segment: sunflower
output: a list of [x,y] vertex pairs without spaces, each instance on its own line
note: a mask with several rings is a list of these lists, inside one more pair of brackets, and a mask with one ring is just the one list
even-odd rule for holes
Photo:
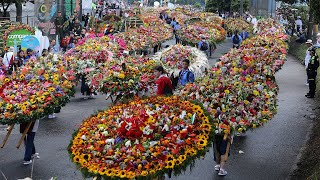
[[200,139],[197,144],[199,145],[197,146],[203,147],[207,146],[207,140],[201,139]]
[[172,161],[174,158],[174,156],[170,154],[166,156],[166,161]]
[[25,78],[25,75],[23,74],[22,73],[19,77],[21,80]]
[[179,158],[179,160],[181,163],[186,160],[186,156],[184,155],[180,155]]
[[12,108],[12,104],[7,104],[6,108],[7,110],[11,110]]
[[166,168],[169,169],[173,169],[175,164],[174,161],[175,160],[169,160],[171,161],[167,161],[167,163]]
[[106,168],[100,168],[101,169],[97,172],[101,175],[106,175]]
[[79,163],[80,159],[80,157],[78,156],[74,156],[73,159],[74,162]]
[[121,170],[119,173],[119,177],[121,178],[125,178],[126,176],[126,171],[125,170]]
[[120,176],[120,170],[114,169],[112,169],[113,171],[114,176]]
[[5,82],[9,82],[11,80],[9,78],[5,78],[4,80]]
[[174,163],[176,164],[174,165],[180,165],[182,163],[179,159],[175,159]]
[[106,169],[108,170],[104,173],[108,176],[114,176],[113,170],[111,169]]
[[148,175],[148,171],[142,171],[141,174],[141,176],[147,176]]

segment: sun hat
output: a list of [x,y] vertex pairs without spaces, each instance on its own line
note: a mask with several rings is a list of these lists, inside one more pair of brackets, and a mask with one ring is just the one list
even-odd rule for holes
[[313,44],[311,39],[308,39],[306,42],[306,44]]

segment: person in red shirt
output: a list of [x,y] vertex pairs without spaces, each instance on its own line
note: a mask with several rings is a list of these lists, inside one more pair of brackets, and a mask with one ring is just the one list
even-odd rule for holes
[[164,69],[162,66],[155,66],[154,69],[154,73],[156,78],[159,78],[156,80],[157,88],[157,95],[172,95],[173,93],[173,88],[171,80],[168,78]]

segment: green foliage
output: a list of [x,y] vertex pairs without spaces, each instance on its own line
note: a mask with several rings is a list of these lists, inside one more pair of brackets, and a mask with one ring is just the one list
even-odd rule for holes
[[173,1],[170,2],[174,2],[175,4],[186,5],[193,5],[200,4],[200,6],[201,8],[201,4],[205,4],[205,0],[177,0]]
[[[227,12],[231,11],[236,12],[240,12],[240,0],[208,0],[206,4],[206,11],[209,12],[217,12],[215,11],[223,12]],[[249,0],[243,0],[243,5],[244,11],[248,11],[249,9]]]
[[200,9],[201,8],[201,4],[198,2],[194,4],[194,7]]

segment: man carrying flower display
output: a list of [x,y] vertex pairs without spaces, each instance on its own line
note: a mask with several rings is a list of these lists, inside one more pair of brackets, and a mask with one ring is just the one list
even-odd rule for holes
[[205,36],[201,36],[201,40],[198,44],[198,49],[202,51],[208,56],[209,54],[209,44],[206,40]]
[[[36,150],[34,144],[34,138],[38,128],[39,124],[39,120],[36,120],[36,121],[32,123],[30,127],[24,140],[25,146],[25,152],[23,165],[28,165],[32,163],[32,159],[37,158],[35,159],[39,159],[39,153],[36,153]],[[28,126],[29,123],[23,123],[21,124],[20,125],[20,133],[24,133],[24,132]]]
[[308,62],[307,72],[309,87],[309,91],[305,96],[308,98],[314,98],[315,94],[316,86],[316,82],[317,70],[319,66],[319,58],[316,52],[316,48],[312,48],[310,51],[311,58],[310,59],[309,64]]
[[216,134],[215,137],[213,146],[214,150],[214,159],[217,164],[214,168],[215,168],[216,171],[218,171],[218,175],[221,176],[225,176],[227,175],[227,171],[225,169],[226,162],[230,153],[230,148],[232,141],[232,136],[229,134],[223,134],[225,135],[220,134]]
[[157,86],[157,90],[156,94],[159,95],[172,95],[173,93],[173,89],[171,80],[166,76],[166,73],[163,67],[161,66],[156,66],[154,69],[154,73],[156,78],[159,78],[156,81]]
[[190,83],[194,82],[195,78],[193,73],[189,70],[190,61],[188,59],[184,59],[186,60],[183,60],[182,64],[183,68],[179,73],[179,75],[178,84],[182,86],[187,85],[185,84]]

